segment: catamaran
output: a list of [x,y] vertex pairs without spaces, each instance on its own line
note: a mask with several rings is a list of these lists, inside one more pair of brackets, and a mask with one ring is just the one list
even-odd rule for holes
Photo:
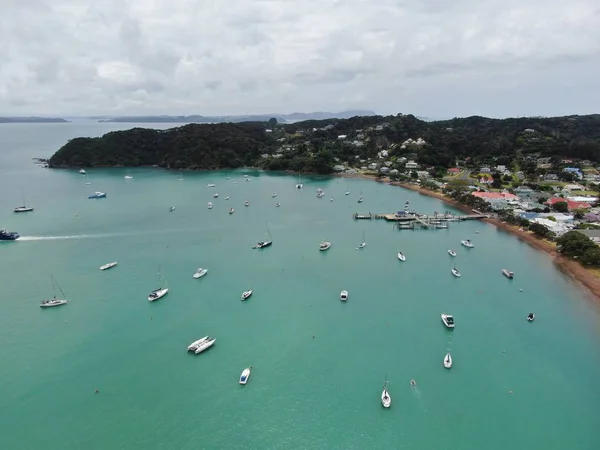
[[[48,300],[44,300],[40,303],[40,307],[44,307],[43,308],[59,306],[66,304],[68,301],[65,294],[60,287],[52,275],[51,277],[53,292],[53,299]],[[57,287],[63,297],[62,299],[58,299],[56,295],[56,291]]]
[[449,314],[441,314],[441,318],[444,324],[447,328],[453,329],[455,326],[455,324],[453,316]]
[[168,294],[169,290],[163,277],[159,266],[158,273],[158,283],[159,287],[151,292],[148,296],[148,301],[152,302],[161,298]]
[[391,406],[391,397],[388,391],[387,390],[388,381],[387,380],[387,374],[386,376],[386,380],[384,381],[383,390],[381,396],[381,400],[383,407],[388,408]]
[[205,341],[209,339],[209,336],[205,336],[205,337],[199,339],[191,343],[187,348],[188,352],[189,351],[195,352],[200,345],[201,344]]
[[197,347],[194,351],[195,354],[198,354],[204,351],[209,348],[216,342],[216,338],[215,338],[208,336],[203,341],[199,343]]

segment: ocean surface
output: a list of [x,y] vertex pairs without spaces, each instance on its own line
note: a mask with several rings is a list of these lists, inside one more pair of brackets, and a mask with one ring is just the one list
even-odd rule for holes
[[[396,212],[406,203],[421,213],[452,210],[442,202],[399,188],[360,179],[304,177],[304,190],[295,189],[297,177],[247,170],[195,173],[148,168],[132,168],[133,179],[125,180],[127,169],[89,169],[87,178],[74,170],[49,170],[35,165],[31,157],[48,157],[69,139],[144,125],[83,122],[63,124],[2,124],[0,130],[0,227],[21,233],[20,241],[0,243],[0,412],[0,449],[42,449],[485,449],[598,449],[600,406],[600,310],[579,286],[558,271],[547,256],[488,224],[476,222],[451,223],[449,230],[397,230],[384,220],[354,221],[353,212]],[[68,296],[69,304],[56,308],[40,309],[40,300],[53,297],[51,275]],[[187,344],[207,334],[217,338],[216,344],[200,356],[186,353]],[[159,266],[171,292],[152,304],[146,297],[156,286]],[[387,376],[393,407],[384,410],[379,398]],[[450,332],[441,322],[440,313],[454,314],[457,328]],[[270,232],[274,243],[269,249],[251,249]],[[22,215],[11,211],[24,200],[36,210]],[[237,384],[242,369],[253,367],[248,385]],[[441,362],[448,351],[453,354],[454,366],[447,371]],[[198,266],[209,270],[201,280],[191,278]],[[119,266],[103,273],[98,266],[116,260]],[[247,302],[240,301],[240,294],[251,287],[255,293]],[[107,192],[107,199],[88,200],[93,191]],[[514,281],[501,276],[502,267],[515,271]],[[317,250],[323,239],[333,242],[330,251]],[[461,239],[472,239],[475,249],[460,247]],[[463,277],[455,279],[450,272],[455,262]],[[350,291],[346,304],[338,299],[342,289]],[[533,324],[525,320],[529,311],[537,315]],[[454,247],[459,255],[453,260],[446,251]],[[319,186],[326,192],[321,200],[314,193]],[[407,256],[405,263],[396,258],[398,250]],[[357,251],[364,232],[367,246]]]

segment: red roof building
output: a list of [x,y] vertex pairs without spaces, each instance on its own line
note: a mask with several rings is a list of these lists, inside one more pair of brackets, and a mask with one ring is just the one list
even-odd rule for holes
[[513,200],[517,200],[518,196],[514,194],[502,192],[473,192],[472,195],[483,199],[487,201],[500,201],[504,200],[506,201]]
[[589,203],[585,202],[580,202],[569,200],[565,198],[559,197],[552,197],[545,203],[551,207],[557,203],[563,202],[567,203],[568,209],[571,210],[583,208],[584,209],[592,207]]

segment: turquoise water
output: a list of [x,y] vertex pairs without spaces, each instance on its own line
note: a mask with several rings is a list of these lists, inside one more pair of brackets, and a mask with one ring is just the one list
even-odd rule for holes
[[[600,402],[600,310],[582,289],[556,270],[549,258],[493,226],[475,222],[451,224],[449,230],[398,231],[384,221],[353,221],[353,212],[395,212],[407,200],[420,212],[450,210],[443,202],[398,188],[359,179],[306,178],[304,190],[295,190],[295,177],[251,171],[184,173],[142,168],[132,170],[133,180],[125,180],[126,169],[89,169],[90,186],[76,170],[46,170],[33,165],[31,157],[46,157],[71,137],[96,135],[132,125],[85,123],[0,126],[0,226],[20,232],[21,241],[1,244],[0,389],[3,417],[0,423],[2,449],[267,449],[532,449],[597,449]],[[66,307],[39,309],[39,301],[52,295],[50,275],[54,276],[71,301]],[[199,356],[185,353],[189,342],[208,334],[218,338],[214,347]],[[149,303],[146,295],[156,287],[159,264],[171,291],[160,301]],[[385,411],[380,404],[381,386],[387,374],[393,407]],[[21,188],[35,213],[13,214],[11,208],[21,203]],[[453,278],[447,248],[456,248],[461,279]],[[252,250],[253,245],[267,236],[267,222],[275,244],[268,249]],[[455,315],[456,330],[445,330],[439,316],[443,311]],[[248,385],[239,386],[237,377],[246,366],[254,366]],[[451,350],[455,364],[451,370],[443,369],[442,359]],[[97,190],[108,192],[108,199],[88,200],[86,196]],[[199,266],[210,269],[200,281],[191,277]],[[239,295],[249,287],[255,291],[251,299],[241,303]],[[118,260],[118,267],[101,273],[99,265]],[[323,238],[333,242],[329,252],[317,251]],[[510,282],[499,273],[505,266],[516,273]],[[475,249],[460,247],[460,239],[472,238]],[[341,289],[349,290],[348,303],[338,301]],[[533,324],[524,319],[531,310],[538,316]],[[325,189],[325,199],[315,197],[316,187]],[[404,264],[395,258],[399,250],[408,257]],[[356,251],[365,231],[367,247]],[[361,190],[365,200],[360,206],[356,201]]]

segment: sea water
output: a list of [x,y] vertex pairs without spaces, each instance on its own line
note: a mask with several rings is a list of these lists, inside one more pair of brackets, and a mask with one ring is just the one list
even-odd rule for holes
[[[7,449],[422,449],[597,449],[600,411],[600,313],[593,299],[557,269],[546,255],[493,226],[476,221],[451,223],[448,229],[398,230],[386,220],[352,220],[353,213],[394,213],[406,204],[421,213],[455,211],[436,199],[369,180],[303,176],[304,189],[296,189],[297,177],[249,170],[183,173],[151,168],[131,169],[133,179],[125,180],[128,168],[88,169],[88,178],[73,170],[47,170],[33,164],[32,157],[48,157],[71,137],[96,135],[137,125],[78,122],[66,124],[0,124],[0,226],[21,233],[19,242],[0,242],[0,400],[0,447]],[[53,295],[51,275],[66,293],[68,305],[43,310],[38,304]],[[217,338],[215,345],[200,356],[185,352],[191,342],[207,334]],[[170,290],[167,296],[151,304],[146,295],[158,286],[159,267]],[[385,378],[392,398],[391,409],[383,409],[379,398]],[[451,332],[441,322],[440,313],[453,314],[457,327]],[[241,370],[253,366],[248,385],[238,385]],[[251,248],[270,234],[274,244],[261,250]],[[24,198],[33,213],[13,214]],[[453,353],[453,368],[442,367],[445,353]],[[209,270],[201,280],[192,277],[198,266]],[[87,199],[95,191],[107,192],[107,199]],[[322,240],[333,242],[330,251],[318,251]],[[101,272],[100,265],[117,260],[117,267]],[[502,276],[501,268],[516,272],[513,281]],[[241,293],[251,288],[255,294],[243,303]],[[468,250],[459,243],[470,238],[476,247]],[[347,303],[339,300],[341,289],[350,292]],[[525,321],[529,311],[537,314],[534,323]],[[463,277],[450,274],[455,263]],[[315,196],[319,186],[326,192],[322,199]],[[396,258],[399,250],[407,257],[404,263]],[[364,234],[367,246],[358,250]],[[446,252],[455,248],[456,259]]]

